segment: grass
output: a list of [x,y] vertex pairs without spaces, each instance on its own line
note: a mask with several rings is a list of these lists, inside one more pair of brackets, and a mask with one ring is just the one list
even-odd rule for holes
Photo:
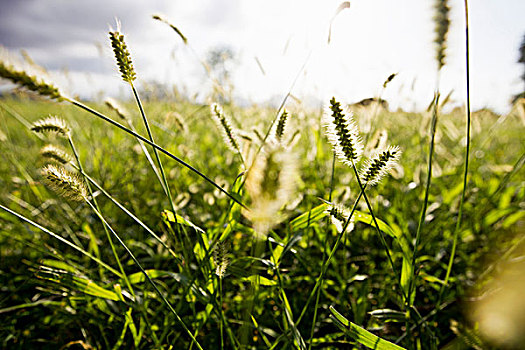
[[[500,271],[523,258],[524,145],[519,142],[525,128],[517,110],[504,116],[483,112],[472,113],[458,109],[448,112],[439,105],[439,87],[430,113],[391,112],[373,105],[354,114],[355,123],[338,114],[327,138],[322,111],[306,110],[297,102],[284,100],[279,109],[227,106],[227,114],[187,99],[142,102],[134,85],[136,77],[123,36],[114,31],[111,37],[120,72],[136,100],[125,105],[127,127],[114,120],[122,119],[111,106],[69,98],[49,83],[2,64],[0,73],[23,86],[55,100],[36,99],[22,92],[0,99],[0,149],[5,161],[0,163],[0,311],[3,321],[0,327],[1,348],[268,349],[374,348],[381,349],[485,348],[522,341],[519,336],[498,341],[482,332],[492,324],[483,318],[485,294],[492,289]],[[51,187],[46,186],[40,169],[50,162],[43,155],[63,159],[67,164],[46,168]],[[436,29],[441,36],[437,56],[440,69],[444,63],[446,28]],[[389,164],[391,176],[375,181],[390,158],[397,158],[402,150],[398,164]],[[50,114],[60,117],[36,124],[37,134],[31,130],[34,123]],[[365,134],[358,135],[358,126],[372,125]],[[342,111],[333,99],[331,112]],[[213,116],[218,119],[217,127],[210,127]]]
[[[311,213],[311,222],[293,226],[294,219],[323,204],[317,197],[326,197],[333,187],[332,201],[350,205],[360,190],[349,167],[337,162],[331,186],[332,151],[319,126],[319,114],[314,112],[301,117],[291,109],[287,134],[299,129],[302,137],[293,149],[298,155],[299,187],[284,220],[269,232],[263,256],[251,259],[252,229],[237,204],[175,161],[165,158],[167,180],[190,199],[177,208],[180,215],[206,231],[204,235],[186,225],[189,240],[182,246],[160,213],[171,206],[135,139],[104,124],[102,120],[88,118],[72,106],[44,101],[29,101],[24,97],[1,100],[1,105],[25,118],[30,123],[50,113],[59,114],[69,125],[86,173],[149,227],[180,257],[187,256],[191,260],[175,259],[164,246],[102,194],[97,196],[100,210],[156,283],[204,348],[239,346],[238,332],[245,321],[243,305],[254,276],[260,279],[259,295],[253,308],[249,344],[261,348],[277,343],[277,348],[296,348],[298,336],[308,340],[315,308],[307,308],[300,324],[293,326],[317,280],[326,244],[332,246],[337,238],[335,228]],[[144,280],[121,246],[116,249],[141,305],[132,302],[123,280],[116,274],[101,273],[98,262],[3,211],[1,215],[2,295],[0,308],[5,320],[1,329],[4,347],[58,347],[77,340],[94,347],[135,346],[146,349],[158,345],[187,348],[191,341],[177,326],[173,316]],[[435,337],[440,345],[459,339],[449,326],[452,319],[473,327],[461,311],[466,297],[475,292],[478,275],[490,264],[499,264],[497,257],[509,250],[520,237],[523,168],[515,168],[524,150],[517,142],[524,128],[515,115],[505,118],[507,126],[492,130],[495,121],[482,114],[473,114],[473,145],[479,144],[490,129],[493,135],[484,150],[475,149],[453,271],[442,297],[442,306],[435,306],[446,271],[462,185],[461,111],[441,115],[441,126],[436,135],[435,171],[429,195],[429,208],[420,247],[415,309],[423,317],[435,312],[433,324],[418,323],[416,318],[407,324],[419,326],[399,344],[409,349],[416,340],[428,345]],[[369,312],[384,309],[403,311],[403,300],[383,246],[373,226],[357,220],[355,228],[341,242],[325,272],[312,348],[345,347],[352,341],[330,321],[330,304],[350,321],[392,342],[404,334],[403,314],[388,318],[373,316]],[[107,264],[117,266],[109,246],[104,241],[103,227],[88,206],[58,198],[40,183],[39,167],[46,164],[38,152],[47,141],[67,147],[66,139],[53,138],[43,141],[2,108],[2,130],[7,139],[0,144],[9,161],[0,164],[3,190],[0,203],[47,228]],[[430,115],[399,112],[382,112],[377,116],[380,126],[388,130],[390,141],[405,150],[394,176],[367,190],[375,215],[408,242],[414,236],[423,192],[426,136],[412,120],[416,118],[428,124]],[[221,140],[221,134],[209,132],[209,110],[188,102],[176,104],[180,115],[193,114],[192,133],[170,133],[159,127],[156,131],[158,143],[179,154],[235,194],[235,180],[242,165],[238,157]],[[230,243],[230,262],[223,279],[215,277],[210,242],[219,239]],[[167,102],[145,103],[150,119],[172,130],[163,117],[169,110]],[[386,235],[395,267],[400,271],[404,254],[399,240]],[[90,281],[105,291],[99,295],[88,290],[81,282]],[[236,109],[252,126],[265,120],[250,120],[251,110]],[[124,299],[110,300],[105,293],[114,298],[118,284]],[[271,119],[271,111],[259,110],[260,115]],[[224,339],[220,334],[218,324],[224,325]],[[103,105],[96,108],[109,114]],[[362,203],[357,210],[367,212]],[[219,297],[219,280],[223,290]]]

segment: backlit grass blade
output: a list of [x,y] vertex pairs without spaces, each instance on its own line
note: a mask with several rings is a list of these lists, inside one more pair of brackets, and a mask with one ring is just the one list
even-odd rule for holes
[[380,350],[402,350],[405,349],[395,344],[383,339],[378,337],[372,333],[353,323],[349,321],[332,306],[330,306],[330,310],[331,314],[330,317],[334,322],[344,333],[346,335],[350,337],[359,343],[371,349]]

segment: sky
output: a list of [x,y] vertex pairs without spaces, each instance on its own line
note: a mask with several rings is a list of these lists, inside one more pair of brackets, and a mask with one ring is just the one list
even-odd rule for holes
[[[130,97],[129,89],[119,77],[107,34],[110,26],[115,27],[115,17],[120,20],[137,74],[137,85],[155,81],[175,87],[200,100],[209,95],[211,83],[201,64],[211,50],[227,46],[235,53],[235,60],[230,64],[234,98],[241,103],[280,102],[298,76],[291,93],[305,104],[319,104],[335,95],[347,102],[356,102],[364,98],[380,96],[388,101],[392,109],[423,110],[432,98],[437,79],[434,47],[433,0],[353,0],[350,7],[333,17],[341,0],[145,0],[0,0],[0,44],[13,52],[26,51],[35,62],[45,67],[68,92],[87,98]],[[470,2],[471,64],[471,102],[474,109],[487,107],[502,113],[508,112],[511,96],[523,91],[523,83],[520,78],[525,67],[517,63],[519,46],[525,33],[525,0],[477,0]],[[450,0],[452,26],[449,31],[446,64],[440,75],[440,90],[444,95],[453,90],[451,106],[463,104],[465,92],[464,43],[465,37],[463,0]],[[180,29],[188,39],[188,46],[166,25],[150,17],[159,13]],[[383,91],[382,83],[391,73],[397,73],[396,78]],[[327,40],[331,22],[331,42]]]

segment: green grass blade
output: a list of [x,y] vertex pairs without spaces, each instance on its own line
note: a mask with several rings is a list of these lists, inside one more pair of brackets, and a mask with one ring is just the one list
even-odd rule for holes
[[371,349],[380,350],[403,350],[405,349],[395,344],[383,339],[378,337],[372,333],[353,323],[349,321],[332,306],[330,306],[331,318],[334,322],[345,334],[353,339],[359,343]]

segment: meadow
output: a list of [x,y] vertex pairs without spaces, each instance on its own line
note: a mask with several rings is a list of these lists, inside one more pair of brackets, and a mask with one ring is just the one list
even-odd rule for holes
[[[471,121],[466,125],[464,108],[448,109],[447,98],[436,98],[425,112],[391,111],[378,104],[346,106],[347,99],[325,100],[325,109],[309,110],[299,100],[289,99],[283,110],[262,106],[241,107],[231,103],[210,106],[185,97],[141,101],[127,47],[118,32],[109,33],[121,76],[133,91],[135,101],[81,102],[10,66],[0,65],[2,76],[42,96],[20,91],[0,99],[0,273],[0,347],[8,349],[291,349],[462,349],[519,348],[524,341],[523,304],[518,292],[525,286],[523,273],[524,235],[524,107],[519,100],[510,113],[501,116],[486,109],[467,114]],[[465,146],[470,145],[468,170],[465,178]]]

